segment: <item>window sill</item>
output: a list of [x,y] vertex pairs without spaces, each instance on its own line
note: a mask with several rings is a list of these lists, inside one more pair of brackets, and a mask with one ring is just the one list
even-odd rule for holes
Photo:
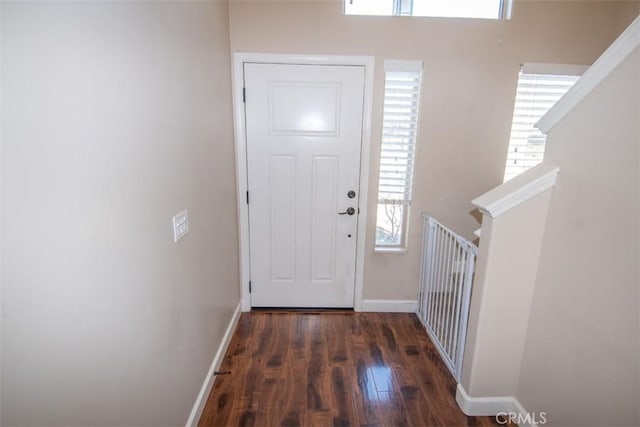
[[393,253],[400,254],[405,253],[407,252],[407,248],[403,247],[390,247],[378,246],[374,248],[374,252],[377,253]]

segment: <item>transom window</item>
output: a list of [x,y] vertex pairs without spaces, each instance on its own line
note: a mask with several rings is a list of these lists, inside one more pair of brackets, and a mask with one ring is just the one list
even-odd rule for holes
[[443,17],[497,19],[510,17],[511,0],[345,0],[344,10],[346,15],[367,15],[400,16]]

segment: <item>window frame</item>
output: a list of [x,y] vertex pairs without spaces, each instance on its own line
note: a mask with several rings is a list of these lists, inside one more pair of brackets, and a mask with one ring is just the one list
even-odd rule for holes
[[[415,175],[415,157],[418,134],[423,72],[423,62],[416,60],[384,60],[384,87],[380,150],[380,154],[378,162],[378,195],[376,203],[376,211],[374,245],[374,252],[406,252],[407,247],[413,183]],[[387,89],[390,81],[397,79],[399,73],[415,73],[413,80],[417,79],[417,87],[412,94],[415,98],[415,105],[413,113],[404,113],[409,117],[413,116],[413,120],[409,120],[410,124],[409,136],[400,139],[409,139],[409,142],[392,142],[384,139],[392,137],[386,133],[385,121],[389,120],[388,114],[398,114],[386,109],[391,101],[388,97]],[[384,181],[383,174],[392,172],[383,170],[383,163],[385,150],[391,150],[390,145],[407,146],[406,162],[398,167],[405,170],[396,173],[406,178],[395,178],[387,177],[387,179],[404,180],[404,186],[394,194],[402,194],[399,199],[382,198],[382,188],[390,185]],[[403,206],[400,218],[400,239],[399,243],[386,244],[378,241],[378,235],[381,207],[396,204]]]

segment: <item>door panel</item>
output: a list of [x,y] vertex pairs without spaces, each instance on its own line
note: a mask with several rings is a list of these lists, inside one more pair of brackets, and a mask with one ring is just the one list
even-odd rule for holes
[[337,205],[337,196],[338,162],[337,157],[314,157],[312,170],[313,175],[312,200],[312,224],[311,247],[311,282],[320,282],[335,281],[336,235],[337,231],[336,227],[337,217],[335,209]]
[[[253,307],[353,307],[354,295],[360,163],[364,87],[364,66],[336,66],[245,63],[244,70],[246,97],[245,109],[249,192],[250,257],[252,290],[251,301]],[[350,200],[346,194],[352,189],[357,196]],[[354,215],[340,214],[353,206]]]
[[300,136],[309,135],[315,135],[336,136],[339,127],[340,95],[340,85],[336,83],[315,84],[292,82],[271,82],[269,87],[271,102],[271,130],[272,134],[296,135]]
[[285,156],[275,155],[270,158],[270,178],[269,185],[272,190],[269,216],[270,220],[269,235],[271,246],[269,253],[269,257],[271,261],[271,281],[293,281],[295,277],[295,263],[296,241],[295,218],[296,214],[295,183],[296,177],[295,172],[296,160],[295,156]]

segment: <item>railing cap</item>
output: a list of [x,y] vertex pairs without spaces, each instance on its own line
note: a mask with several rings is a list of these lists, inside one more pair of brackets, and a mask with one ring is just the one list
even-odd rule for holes
[[559,167],[543,163],[526,171],[507,182],[474,199],[471,203],[482,211],[482,213],[494,218],[509,210],[523,202],[552,187],[555,183],[556,178],[559,171]]

